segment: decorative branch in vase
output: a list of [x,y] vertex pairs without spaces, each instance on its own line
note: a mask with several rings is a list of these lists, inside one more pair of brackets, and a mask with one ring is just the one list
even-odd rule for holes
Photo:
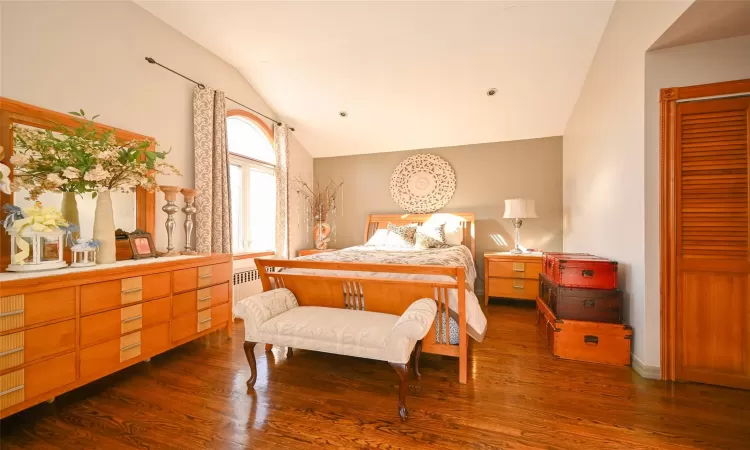
[[157,189],[156,175],[180,175],[177,169],[164,161],[168,152],[155,151],[157,143],[147,140],[117,141],[114,129],[103,133],[97,131],[94,122],[98,115],[87,119],[84,110],[69,113],[81,118],[78,127],[73,128],[61,125],[53,131],[13,125],[14,153],[9,159],[15,170],[11,187],[14,191],[27,190],[32,201],[45,191],[63,191],[63,216],[70,222],[78,225],[78,216],[75,195],[89,193],[96,199],[96,206],[93,236],[99,243],[97,264],[115,263],[115,231],[111,195],[111,191],[130,192],[139,187],[151,191]]
[[315,248],[320,250],[326,249],[332,239],[335,243],[337,232],[336,224],[337,208],[337,199],[342,208],[341,214],[343,217],[343,180],[337,183],[330,179],[327,185],[321,188],[319,182],[308,184],[299,175],[291,181],[296,185],[295,189],[298,196],[297,208],[298,218],[302,216],[300,209],[304,205],[304,214],[306,226],[309,234],[311,222],[313,226],[312,232]]

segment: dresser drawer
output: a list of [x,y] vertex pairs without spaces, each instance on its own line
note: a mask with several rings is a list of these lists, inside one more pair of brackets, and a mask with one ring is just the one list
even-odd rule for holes
[[231,263],[218,264],[174,271],[173,276],[173,292],[183,292],[228,281],[230,280],[232,273],[232,267]]
[[80,350],[80,363],[81,377],[85,378],[98,375],[106,375],[113,368],[118,366],[119,364],[140,356],[142,351],[142,332],[138,331],[113,339],[112,339]]
[[0,376],[0,411],[22,402],[76,381],[76,357],[74,351],[70,353],[53,358]]
[[229,298],[229,287],[228,283],[224,283],[215,286],[198,289],[198,290],[175,295],[172,304],[172,317],[177,317],[188,314],[227,302]]
[[501,261],[495,260],[489,260],[489,274],[486,276],[493,277],[523,278],[537,280],[539,274],[542,270],[542,264],[535,262]]
[[538,282],[535,280],[520,278],[494,278],[489,278],[488,289],[489,289],[488,296],[493,297],[498,297],[513,298],[535,300],[538,292]]
[[169,321],[169,297],[145,302],[87,316],[81,318],[81,346],[85,347],[106,340],[113,339],[127,333],[152,326],[161,322]]
[[81,286],[81,314],[88,314],[94,312],[163,297],[170,295],[170,284],[171,276],[169,272],[157,274],[127,278]]
[[229,303],[224,303],[205,310],[179,317],[172,320],[172,342],[177,342],[195,335],[202,331],[227,323],[229,316]]
[[28,294],[21,294],[12,296],[0,297],[0,332],[12,330],[45,322],[71,317],[75,316],[75,287],[45,291]]
[[75,349],[75,319],[0,336],[0,372],[48,356]]
[[142,349],[144,356],[149,357],[165,351],[170,347],[169,330],[169,323],[164,323],[142,330],[143,347]]

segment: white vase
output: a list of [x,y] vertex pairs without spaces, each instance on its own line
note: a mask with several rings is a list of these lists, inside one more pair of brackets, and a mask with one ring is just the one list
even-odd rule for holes
[[115,229],[111,194],[108,190],[97,193],[96,202],[96,206],[93,233],[93,238],[98,241],[99,245],[96,260],[97,264],[110,264],[116,262]]

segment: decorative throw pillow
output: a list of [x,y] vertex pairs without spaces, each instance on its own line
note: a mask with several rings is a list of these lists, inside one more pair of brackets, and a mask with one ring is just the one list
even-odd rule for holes
[[415,243],[416,225],[412,224],[403,226],[397,226],[391,223],[389,223],[387,227],[388,233],[386,240],[386,246],[400,248],[409,248],[414,247]]
[[443,248],[447,247],[445,232],[445,224],[443,223],[438,225],[427,225],[419,226],[416,231],[416,248],[424,249],[433,248]]

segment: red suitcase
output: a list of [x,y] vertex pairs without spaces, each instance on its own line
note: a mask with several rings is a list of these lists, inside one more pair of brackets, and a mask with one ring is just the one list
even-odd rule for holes
[[617,262],[592,255],[576,253],[545,253],[543,259],[543,273],[557,285],[563,287],[572,287],[602,289],[617,289]]

